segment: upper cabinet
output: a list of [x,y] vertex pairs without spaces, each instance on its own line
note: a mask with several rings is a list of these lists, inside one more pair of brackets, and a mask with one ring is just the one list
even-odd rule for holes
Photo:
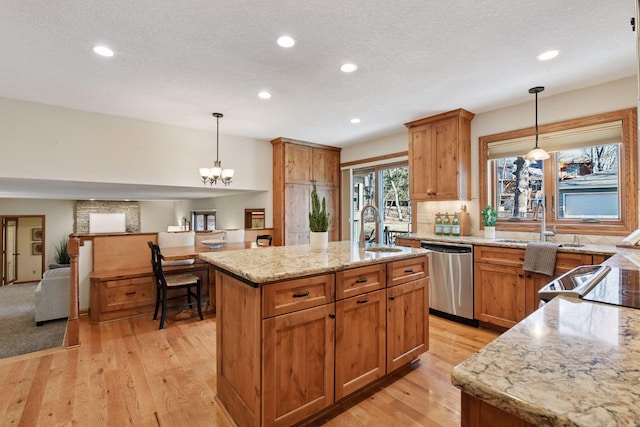
[[312,184],[315,182],[320,200],[324,196],[330,216],[329,241],[339,240],[339,221],[340,149],[338,148],[284,138],[278,138],[271,141],[273,148],[273,199],[274,203],[273,214],[273,245],[309,244],[309,231],[308,214],[310,210],[310,196],[312,189]]
[[470,127],[474,114],[462,109],[452,111],[410,122],[405,124],[409,131],[409,147],[410,197],[412,201],[469,199],[471,195],[471,188]]

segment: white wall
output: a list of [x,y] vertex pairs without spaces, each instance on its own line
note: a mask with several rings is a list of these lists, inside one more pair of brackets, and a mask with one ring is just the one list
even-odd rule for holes
[[[112,116],[4,98],[0,98],[0,141],[6,141],[0,161],[0,177],[19,178],[198,187],[202,186],[197,172],[200,167],[211,166],[216,157],[215,130],[203,131]],[[271,164],[271,146],[269,141],[221,134],[219,148],[223,165],[237,170],[232,185],[233,189],[271,191],[271,168],[262,167],[266,163]]]

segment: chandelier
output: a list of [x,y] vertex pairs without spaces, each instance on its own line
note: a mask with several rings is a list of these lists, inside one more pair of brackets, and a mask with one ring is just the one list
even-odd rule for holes
[[199,171],[203,184],[209,183],[211,186],[219,181],[221,181],[226,186],[231,183],[234,173],[234,169],[222,169],[220,160],[219,159],[219,150],[218,146],[219,140],[219,119],[223,117],[223,113],[212,113],[213,117],[216,117],[217,124],[216,125],[216,159],[212,168],[200,168]]

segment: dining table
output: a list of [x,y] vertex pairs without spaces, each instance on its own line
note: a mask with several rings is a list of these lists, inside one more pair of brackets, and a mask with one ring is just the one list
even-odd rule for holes
[[163,247],[161,251],[164,259],[168,261],[172,261],[192,259],[197,259],[199,254],[203,253],[236,250],[254,248],[259,246],[254,242],[246,242],[229,242],[215,246],[202,243],[196,243],[196,245],[168,247]]

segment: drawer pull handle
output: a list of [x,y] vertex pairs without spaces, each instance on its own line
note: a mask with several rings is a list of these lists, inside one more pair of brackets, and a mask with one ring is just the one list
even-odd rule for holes
[[125,295],[128,296],[133,296],[138,292],[134,291],[129,291],[131,292],[126,292]]
[[358,299],[357,304],[363,304],[368,302],[369,300],[369,298],[366,298],[362,300],[359,300]]
[[363,277],[358,279],[357,278],[356,283],[366,283],[368,281],[368,277]]
[[336,317],[336,313],[329,313],[329,317],[333,319],[337,318]]
[[524,258],[522,257],[517,258],[521,261],[524,261]]
[[390,300],[394,300],[395,299],[395,295],[390,295],[389,298]]
[[412,273],[415,271],[411,268],[409,269],[405,269],[404,272],[407,273]]
[[304,291],[306,292],[302,292],[293,294],[293,298],[300,298],[308,296],[310,293],[310,291]]

